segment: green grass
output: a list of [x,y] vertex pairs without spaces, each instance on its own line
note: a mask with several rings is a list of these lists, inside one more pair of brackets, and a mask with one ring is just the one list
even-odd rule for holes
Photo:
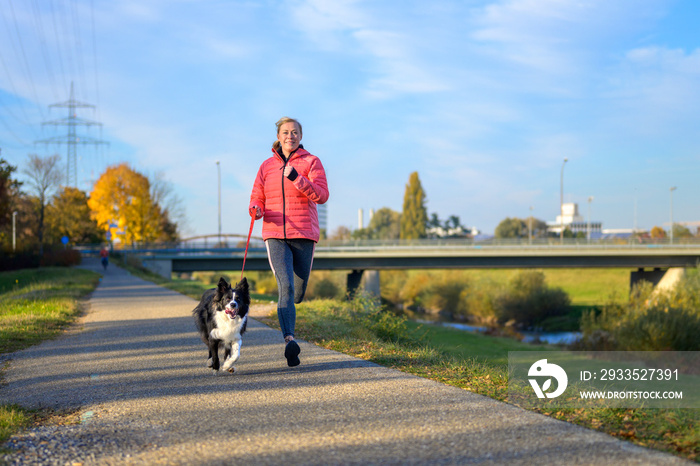
[[0,353],[12,352],[28,347],[55,336],[74,321],[81,311],[79,299],[91,292],[97,285],[100,276],[93,272],[80,269],[52,268],[43,268],[34,270],[24,270],[0,273]]
[[27,410],[15,405],[8,405],[0,404],[0,443],[4,442],[16,432],[30,425],[30,417]]
[[540,345],[524,344],[512,338],[491,336],[435,325],[425,325],[410,321],[406,321],[407,331],[420,336],[423,343],[439,350],[448,356],[464,359],[471,359],[490,366],[501,367],[507,367],[508,351],[551,351],[558,348],[547,345]]
[[[627,296],[629,292],[630,268],[582,268],[560,269],[535,269],[544,273],[547,285],[551,287],[560,287],[568,294],[571,299],[572,306],[597,307],[608,301],[611,296],[615,295],[619,299]],[[506,283],[526,269],[469,269],[462,272],[467,277],[476,280],[489,280],[499,283]]]
[[580,269],[543,269],[548,286],[562,288],[571,298],[572,306],[591,307],[598,307],[609,301],[612,296],[619,300],[627,297],[629,293],[630,279],[630,269],[600,268]]
[[[10,353],[39,343],[45,340],[55,337],[75,321],[82,311],[81,299],[94,290],[100,280],[100,275],[86,270],[70,268],[47,267],[49,268],[29,269],[0,273],[0,353]],[[15,432],[39,420],[45,420],[52,416],[52,412],[45,410],[29,410],[13,405],[0,404],[0,442],[4,441]],[[0,370],[0,382],[2,377],[3,366]]]

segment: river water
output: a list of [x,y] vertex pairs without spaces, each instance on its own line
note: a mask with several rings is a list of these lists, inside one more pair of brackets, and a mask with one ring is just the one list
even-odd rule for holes
[[[522,341],[528,343],[535,343],[539,342],[549,344],[570,344],[577,340],[581,336],[581,332],[547,332],[525,331],[518,332],[524,336]],[[453,328],[460,330],[478,333],[483,333],[487,331],[488,327],[475,326],[461,323],[423,320],[416,320],[417,322],[425,324],[438,325]]]

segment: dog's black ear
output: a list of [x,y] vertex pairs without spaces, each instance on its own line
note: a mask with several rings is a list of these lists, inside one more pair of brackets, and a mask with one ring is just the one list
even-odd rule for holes
[[218,283],[217,290],[220,294],[224,294],[226,291],[230,286],[223,276],[221,277]]
[[241,297],[242,301],[246,306],[250,305],[249,285],[247,280],[244,276],[241,281],[236,285],[236,293]]
[[236,288],[240,290],[244,291],[247,293],[249,289],[249,285],[246,278],[247,277],[243,277],[241,281],[238,283]]

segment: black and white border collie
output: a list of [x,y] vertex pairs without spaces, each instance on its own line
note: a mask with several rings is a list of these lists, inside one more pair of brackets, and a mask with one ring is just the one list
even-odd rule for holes
[[234,288],[221,276],[217,287],[204,292],[200,302],[193,311],[194,319],[202,340],[207,345],[209,352],[207,366],[218,372],[220,367],[219,352],[219,347],[224,346],[224,360],[222,369],[231,373],[235,371],[233,364],[239,359],[242,340],[241,336],[246,331],[250,301],[248,281],[244,277]]

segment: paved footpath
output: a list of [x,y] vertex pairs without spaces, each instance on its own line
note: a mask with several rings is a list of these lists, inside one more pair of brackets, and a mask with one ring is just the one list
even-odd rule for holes
[[[12,464],[355,464],[656,464],[689,464],[681,459],[623,442],[607,435],[539,415],[467,391],[434,382],[301,342],[301,366],[287,368],[280,333],[254,320],[249,324],[236,374],[215,375],[205,366],[206,350],[196,334],[191,313],[196,301],[132,276],[111,265],[89,301],[89,310],[77,331],[12,355],[0,392],[1,400],[31,407],[80,408],[82,422],[74,426],[41,427],[14,437],[6,444],[16,452],[4,458]],[[97,261],[88,261],[87,266],[97,267]]]

